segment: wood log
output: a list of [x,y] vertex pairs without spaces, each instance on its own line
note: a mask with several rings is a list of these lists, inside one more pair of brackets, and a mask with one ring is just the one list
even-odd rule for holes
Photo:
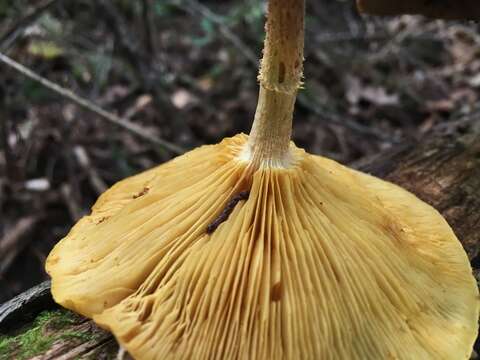
[[[480,279],[480,135],[471,135],[460,136],[457,132],[438,136],[427,142],[405,144],[390,151],[354,164],[354,167],[397,184],[409,190],[441,212],[453,228],[464,247],[471,261],[477,281]],[[83,359],[111,359],[117,356],[118,346],[113,337],[105,331],[100,329],[91,321],[80,317],[68,311],[58,309],[44,312],[32,322],[32,315],[53,307],[49,290],[49,283],[45,283],[0,306],[0,335],[0,355],[0,359],[60,359],[64,360]],[[477,341],[472,358],[476,358],[480,345]]]

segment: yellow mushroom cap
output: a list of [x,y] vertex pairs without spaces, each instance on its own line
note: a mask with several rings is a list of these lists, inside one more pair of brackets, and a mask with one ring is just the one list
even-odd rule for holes
[[465,19],[476,20],[480,20],[480,4],[479,0],[357,0],[358,8],[362,12],[378,15],[388,15],[415,14],[424,15],[428,17],[453,20],[454,19],[460,20]]
[[[478,289],[464,250],[445,220],[431,207],[400,187],[354,170],[322,157],[311,155],[291,145],[292,162],[288,168],[261,167],[253,172],[242,156],[248,136],[238,135],[216,145],[204,146],[148,171],[119,182],[99,198],[90,215],[80,220],[48,257],[47,270],[52,278],[52,292],[57,302],[94,320],[112,332],[123,346],[138,359],[468,359],[476,337],[479,306]],[[228,202],[246,183],[250,188],[249,198],[238,202],[230,216],[211,235],[205,230],[218,216]]]

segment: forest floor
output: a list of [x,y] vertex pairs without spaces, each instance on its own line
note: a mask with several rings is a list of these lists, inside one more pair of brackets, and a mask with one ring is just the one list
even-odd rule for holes
[[[248,133],[254,113],[258,87],[256,77],[263,39],[264,2],[259,0],[230,1],[166,0],[146,0],[134,2],[125,0],[61,1],[0,0],[0,51],[62,86],[145,129],[152,136],[166,140],[185,149],[216,142],[240,132]],[[305,83],[295,113],[293,140],[309,152],[326,156],[347,164],[392,147],[403,141],[422,141],[436,129],[448,130],[450,126],[461,123],[463,116],[480,110],[480,25],[471,23],[433,21],[411,16],[383,19],[359,16],[352,1],[325,0],[321,2],[309,2],[307,24]],[[7,67],[0,66],[0,303],[46,278],[42,265],[52,246],[68,232],[73,223],[88,212],[98,195],[118,180],[168,160],[177,155],[147,139],[109,123]]]

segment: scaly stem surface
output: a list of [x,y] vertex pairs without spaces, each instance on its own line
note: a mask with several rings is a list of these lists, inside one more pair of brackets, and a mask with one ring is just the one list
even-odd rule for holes
[[260,87],[258,103],[253,124],[247,146],[248,157],[254,167],[267,166],[284,167],[290,163],[290,141],[292,125],[293,112],[298,89],[301,85],[303,69],[304,32],[305,0],[269,0],[266,27],[266,36],[263,55],[259,76]]

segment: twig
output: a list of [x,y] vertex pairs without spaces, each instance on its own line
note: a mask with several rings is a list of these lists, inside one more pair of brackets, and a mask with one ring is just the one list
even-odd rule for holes
[[335,33],[326,33],[316,34],[313,36],[314,40],[317,44],[336,43],[356,41],[366,41],[385,40],[389,40],[391,37],[391,35],[386,33],[376,33],[360,32],[354,34],[350,32],[339,32]]
[[107,25],[112,31],[115,37],[116,43],[120,51],[133,68],[136,74],[142,81],[142,82],[148,67],[145,63],[144,54],[142,54],[137,42],[129,31],[127,25],[119,12],[111,2],[110,0],[95,0]]
[[14,248],[15,248],[20,237],[28,231],[39,219],[38,217],[34,216],[29,216],[21,219],[16,223],[10,231],[8,231],[4,237],[0,239],[0,253],[5,254]]
[[211,234],[217,229],[219,225],[227,220],[234,209],[238,203],[243,200],[247,200],[251,191],[242,191],[236,195],[231,199],[229,201],[218,217],[214,221],[208,225],[206,230],[207,234]]
[[332,124],[343,127],[347,128],[361,134],[367,134],[375,137],[382,140],[389,141],[393,141],[391,136],[387,134],[382,133],[373,128],[360,124],[354,120],[343,116],[341,120],[331,114],[326,112],[320,107],[315,104],[310,102],[304,94],[300,94],[297,98],[298,103],[316,115],[323,119],[325,119]]
[[157,102],[164,107],[171,106],[170,98],[159,88],[159,84],[165,86],[166,84],[162,77],[158,76],[157,72],[162,72],[163,69],[158,70],[152,68],[153,63],[151,57],[147,56],[138,45],[138,43],[128,30],[128,26],[123,18],[121,14],[110,0],[95,0],[102,13],[106,23],[113,33],[115,38],[116,44],[120,52],[132,68],[137,78],[140,80],[142,88],[146,91],[152,93]]
[[12,178],[16,178],[16,176],[11,173],[14,167],[15,161],[13,153],[8,140],[9,133],[8,128],[8,119],[2,111],[0,114],[1,119],[0,120],[0,145],[4,148],[5,159],[6,177],[7,179]]
[[0,51],[5,52],[13,43],[17,38],[28,26],[34,22],[46,11],[58,3],[63,0],[48,0],[45,1],[28,14],[18,21],[0,37]]
[[150,56],[154,56],[156,52],[155,45],[153,38],[154,31],[154,24],[152,20],[151,0],[142,0],[142,15],[144,24],[145,40],[145,47]]
[[[206,6],[202,4],[196,0],[174,0],[172,4],[185,10],[192,15],[196,13],[201,15],[212,22],[212,23],[216,24],[221,34],[234,45],[251,64],[256,67],[258,66],[259,62],[258,58],[250,48],[226,25],[221,16],[218,15],[213,12]],[[185,2],[191,6],[184,7],[182,6],[181,2]]]
[[147,130],[133,123],[103,109],[88,100],[77,95],[71,91],[41,76],[7,56],[1,53],[0,54],[0,62],[5,64],[32,80],[35,81],[59,95],[70,100],[79,106],[96,114],[105,120],[122,128],[140,137],[164,148],[175,154],[183,154],[186,150],[174,144],[160,138],[152,136]]
[[60,188],[60,192],[62,196],[64,202],[67,207],[72,221],[77,222],[82,216],[86,215],[84,210],[81,207],[75,200],[75,197],[73,193],[71,185],[65,182]]
[[0,241],[0,254],[2,254],[2,260],[0,263],[0,278],[6,273],[15,259],[28,243],[29,239],[25,236],[41,218],[37,216],[29,216],[19,220],[15,225]]
[[[195,0],[172,0],[172,4],[181,8],[190,13],[191,15],[196,12],[208,19],[218,26],[220,33],[236,47],[239,51],[253,66],[258,67],[258,60],[255,55],[241,39],[232,32],[226,23],[222,21],[222,17],[212,12],[209,8]],[[327,113],[321,109],[318,105],[309,100],[304,96],[300,95],[297,99],[298,104],[302,106],[306,109],[315,114],[322,117],[322,119],[338,126],[345,127],[362,134],[368,134],[382,140],[387,140],[391,141],[391,137],[374,130],[366,126],[359,124],[352,119],[341,118],[341,120],[336,118],[333,114]],[[185,2],[191,6],[189,7],[181,7],[181,2]]]
[[[135,44],[138,44],[128,31],[128,27],[124,19],[111,0],[95,0],[107,24],[112,31],[121,54],[127,61],[133,70],[136,78],[140,80],[140,84],[144,91],[152,94],[155,105],[159,109],[165,114],[175,114],[179,112],[174,108],[169,96],[164,90],[169,87],[164,75],[165,68],[160,64],[153,61],[153,57],[147,55]],[[194,137],[185,121],[182,117],[177,117],[171,124],[174,133],[177,134],[187,135],[187,138],[193,139]]]
[[106,191],[108,187],[107,186],[91,163],[90,159],[87,152],[84,147],[80,146],[76,146],[73,148],[73,152],[78,162],[83,169],[88,173],[91,184],[98,194],[100,194]]

